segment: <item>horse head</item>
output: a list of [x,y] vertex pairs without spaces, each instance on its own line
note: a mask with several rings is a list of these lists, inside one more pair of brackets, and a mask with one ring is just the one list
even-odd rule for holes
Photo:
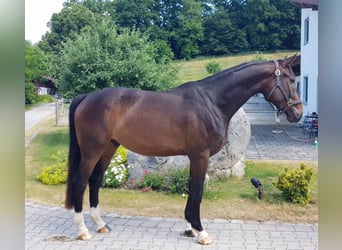
[[277,61],[278,60],[273,61],[274,70],[271,77],[276,80],[269,81],[263,93],[266,98],[266,100],[272,102],[278,109],[278,114],[285,113],[289,122],[297,122],[301,119],[303,111],[302,103],[298,95],[295,83],[295,75],[292,69],[300,65],[300,56],[294,55],[294,56]]

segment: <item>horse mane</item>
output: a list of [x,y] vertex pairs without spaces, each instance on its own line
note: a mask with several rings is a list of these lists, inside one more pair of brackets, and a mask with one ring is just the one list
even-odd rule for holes
[[225,69],[213,75],[208,76],[205,78],[195,81],[190,81],[180,85],[179,86],[175,88],[175,90],[180,89],[192,87],[194,87],[194,85],[199,86],[200,83],[204,83],[210,81],[214,81],[224,76],[226,76],[240,71],[250,66],[258,64],[270,62],[268,61],[263,61],[261,62],[248,62],[242,63],[238,65]]

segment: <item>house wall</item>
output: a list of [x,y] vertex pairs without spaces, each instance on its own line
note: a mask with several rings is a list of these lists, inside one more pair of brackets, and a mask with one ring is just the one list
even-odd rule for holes
[[49,94],[50,91],[49,90],[51,89],[43,87],[40,87],[36,90],[38,91],[38,95],[45,95]]
[[[308,80],[307,103],[303,103],[304,113],[303,111],[304,116],[305,114],[314,112],[318,113],[318,11],[314,11],[310,8],[303,8],[301,16],[301,76],[301,80],[300,91],[301,99],[304,100],[304,79],[306,76]],[[304,42],[305,34],[304,36],[305,28],[304,22],[309,17],[309,38],[307,43]]]

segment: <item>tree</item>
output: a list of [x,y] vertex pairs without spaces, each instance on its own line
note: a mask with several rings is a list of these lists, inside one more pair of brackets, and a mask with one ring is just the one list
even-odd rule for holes
[[176,18],[174,21],[170,31],[170,36],[169,40],[172,48],[175,54],[176,58],[184,58],[189,59],[201,53],[199,45],[203,38],[202,12],[202,7],[201,3],[195,0],[184,0],[181,8],[180,8]]
[[108,13],[108,7],[112,6],[112,1],[110,0],[67,0],[64,4],[64,6],[72,6],[72,4],[81,4],[95,14],[104,15],[107,13]]
[[[244,29],[248,36],[248,41],[252,50],[257,50],[290,49],[299,48],[300,34],[300,17],[299,8],[289,1],[285,0],[269,1],[271,0],[247,0],[242,16],[245,21]],[[289,45],[288,40],[293,43]]]
[[250,47],[253,50],[259,50],[263,51],[269,49],[271,41],[270,32],[270,25],[272,25],[272,20],[277,13],[274,6],[270,5],[269,0],[247,0],[247,4],[242,15],[245,20],[246,24],[244,28],[247,34]]
[[107,87],[114,86],[119,86],[137,88],[148,90],[165,90],[169,89],[175,85],[177,81],[177,71],[168,58],[163,58],[163,55],[159,54],[153,44],[141,32],[124,30],[118,34],[112,23],[104,21],[91,29],[78,35],[75,39],[68,39],[55,65],[56,71],[57,84],[60,91],[67,97],[72,97],[78,94],[90,92]]
[[38,46],[34,45],[33,45],[28,41],[26,39],[25,44],[25,82],[31,82],[34,80],[42,80],[47,73],[48,65],[47,67],[48,60],[47,56],[45,54]]
[[37,102],[38,100],[38,96],[35,92],[35,88],[36,89],[34,84],[30,82],[26,82],[25,85],[25,104],[32,104]]
[[37,46],[32,44],[26,40],[25,43],[25,104],[30,104],[34,103],[38,100],[38,96],[35,92],[35,86],[32,82],[35,80],[38,81],[42,81],[47,76],[48,70],[48,59],[44,52]]
[[85,30],[90,28],[93,24],[99,21],[102,17],[94,13],[87,8],[83,5],[79,3],[67,3],[63,9],[58,13],[54,13],[51,18],[48,24],[50,31],[45,34],[42,39],[37,45],[46,52],[57,54],[62,50],[63,44],[66,40],[70,38],[74,38],[81,32]]
[[133,1],[121,0],[117,0],[115,3],[115,9],[116,11],[114,16],[112,17],[117,25],[121,27],[140,30],[142,32],[149,30],[152,26],[160,24],[160,17],[158,9],[158,2],[155,0],[137,0]]
[[207,55],[222,55],[227,54],[238,53],[247,49],[248,45],[246,34],[244,31],[237,28],[232,21],[229,14],[226,10],[217,10],[211,15],[206,17],[203,24],[204,28],[204,37],[206,38],[203,42],[201,47],[202,49],[202,54]]
[[232,54],[252,50],[298,49],[300,40],[300,8],[296,7],[291,1],[285,0],[154,0],[136,0],[132,1],[120,0],[67,0],[61,12],[53,15],[49,23],[50,31],[45,34],[38,46],[46,52],[57,54],[63,49],[63,44],[69,39],[73,39],[80,33],[89,29],[104,19],[109,19],[115,23],[118,31],[122,28],[132,30],[138,30],[148,36],[150,40],[163,46],[160,51],[168,52],[170,47],[176,59],[188,59],[200,55],[215,55]]
[[[210,15],[206,15],[204,23],[204,31],[206,40],[203,43],[202,52],[206,54],[216,53],[225,53],[230,45],[229,52],[235,53],[239,51],[254,50],[294,49],[299,49],[300,33],[300,8],[296,7],[291,1],[285,0],[211,0],[212,11]],[[223,45],[226,44],[227,48]]]
[[274,23],[275,27],[272,31],[278,34],[281,45],[276,49],[296,49],[300,48],[300,27],[301,9],[292,2],[287,0],[270,0],[270,3],[276,7],[278,11],[279,11]]

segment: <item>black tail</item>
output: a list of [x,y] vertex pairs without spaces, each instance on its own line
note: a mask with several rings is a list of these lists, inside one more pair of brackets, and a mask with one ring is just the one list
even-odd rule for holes
[[80,149],[77,138],[75,130],[75,118],[74,120],[75,111],[78,106],[86,96],[87,95],[81,95],[74,98],[70,105],[69,112],[69,130],[70,142],[69,146],[68,167],[67,189],[66,194],[65,207],[68,209],[72,209],[74,205],[74,198],[72,180],[79,166],[80,160]]

